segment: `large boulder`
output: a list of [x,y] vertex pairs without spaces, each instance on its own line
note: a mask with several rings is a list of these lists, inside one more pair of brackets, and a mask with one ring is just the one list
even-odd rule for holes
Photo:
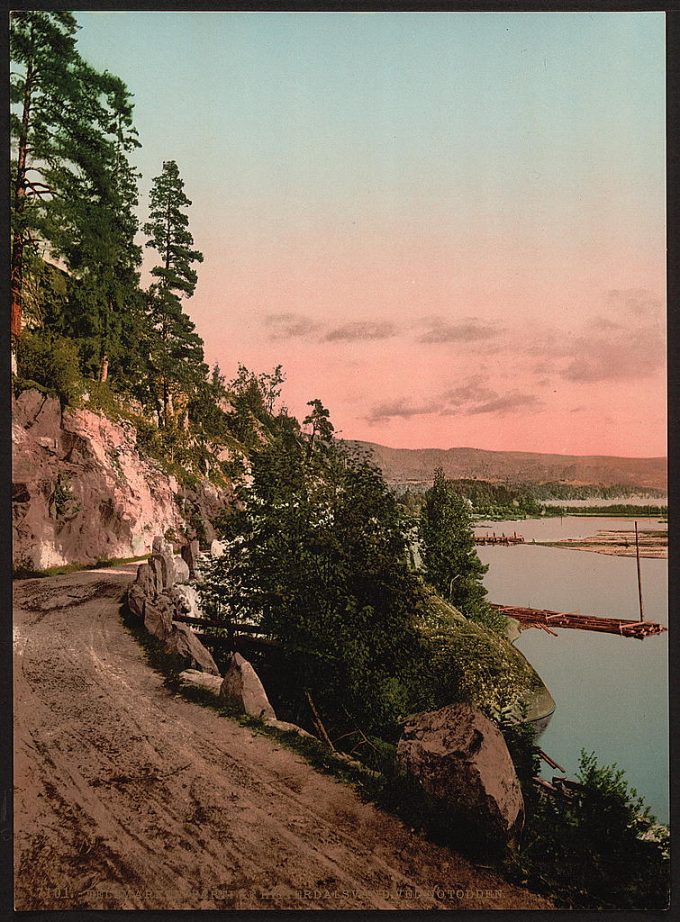
[[214,675],[219,675],[219,671],[211,654],[190,629],[188,625],[176,623],[172,625],[172,631],[167,638],[165,645],[166,652],[176,654],[187,662],[188,667],[194,669]]
[[473,706],[456,703],[436,711],[417,714],[407,721],[397,748],[397,758],[406,770],[428,794],[441,801],[450,812],[452,821],[463,830],[469,830],[471,838],[493,849],[516,844],[524,819],[524,806],[520,785],[505,741],[498,727]]
[[218,697],[219,695],[222,683],[222,679],[221,675],[216,675],[191,669],[187,669],[180,673],[179,677],[182,683],[187,686],[205,689]]
[[202,618],[203,614],[200,604],[200,598],[197,589],[193,586],[185,584],[173,586],[172,597],[176,607],[177,613],[190,617],[197,618]]
[[159,639],[164,640],[170,635],[173,629],[173,625],[172,621],[174,612],[174,607],[170,599],[164,596],[160,596],[153,600],[147,598],[144,604],[144,624],[148,632]]
[[181,556],[187,565],[189,570],[190,578],[194,578],[196,574],[196,570],[199,554],[199,542],[195,539],[184,545],[180,549]]
[[134,585],[135,585],[147,596],[153,596],[157,589],[157,579],[153,569],[148,562],[139,565]]
[[174,580],[174,584],[183,584],[188,582],[190,578],[190,573],[189,566],[181,556],[173,556]]
[[129,589],[127,595],[127,601],[128,607],[133,614],[140,618],[144,618],[144,605],[148,597],[137,584],[133,584]]
[[270,703],[260,680],[251,664],[237,652],[231,656],[224,678],[220,692],[220,696],[232,703],[243,713],[260,718],[276,718],[276,714]]

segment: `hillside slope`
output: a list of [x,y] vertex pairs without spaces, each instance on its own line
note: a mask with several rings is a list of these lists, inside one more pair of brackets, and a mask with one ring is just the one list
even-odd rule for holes
[[470,448],[432,449],[411,449],[393,448],[369,442],[348,440],[348,444],[369,452],[390,484],[432,481],[435,468],[442,467],[445,476],[452,479],[473,478],[495,482],[504,481],[536,483],[559,482],[576,485],[590,484],[605,486],[623,485],[629,487],[667,490],[667,458],[636,458],[601,456],[577,456],[523,452],[490,451]]

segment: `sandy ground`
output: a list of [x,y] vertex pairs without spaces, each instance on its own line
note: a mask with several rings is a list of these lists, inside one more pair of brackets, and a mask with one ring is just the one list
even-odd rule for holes
[[[583,538],[573,538],[555,542],[541,541],[536,541],[536,544],[594,552],[607,555],[636,557],[635,536],[630,530],[622,531],[600,531],[595,535]],[[639,535],[640,556],[647,558],[659,558],[664,559],[668,557],[668,538],[667,531],[642,531]]]
[[134,566],[17,583],[15,589],[15,905],[18,910],[60,909],[391,908],[547,908],[548,903],[410,832],[401,822],[362,802],[351,788],[315,771],[301,757],[235,723],[170,693],[146,663],[143,652],[118,619],[119,600]]

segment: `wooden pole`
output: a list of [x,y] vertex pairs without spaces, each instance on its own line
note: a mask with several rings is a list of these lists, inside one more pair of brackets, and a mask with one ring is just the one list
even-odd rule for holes
[[639,619],[642,623],[644,619],[643,600],[641,576],[640,554],[639,545],[638,524],[635,520],[636,559],[637,563],[638,596],[639,594]]
[[305,689],[305,694],[312,713],[313,721],[322,739],[330,749],[331,751],[336,752],[335,748],[324,726],[319,713],[315,705],[311,695],[308,689]]

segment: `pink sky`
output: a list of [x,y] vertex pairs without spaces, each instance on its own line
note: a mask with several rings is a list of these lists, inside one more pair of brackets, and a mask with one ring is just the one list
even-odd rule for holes
[[207,358],[231,378],[240,362],[259,373],[281,363],[287,376],[283,397],[298,417],[312,398],[321,398],[342,435],[402,447],[472,447],[505,450],[656,456],[666,454],[665,375],[665,26],[663,13],[351,14],[111,13],[78,13],[82,51],[94,64],[121,75],[134,94],[141,147],[136,160],[143,176],[140,214],[145,220],[148,190],[164,159],[176,159],[193,203],[189,216],[196,243],[205,255],[195,296],[185,305],[205,341]]

